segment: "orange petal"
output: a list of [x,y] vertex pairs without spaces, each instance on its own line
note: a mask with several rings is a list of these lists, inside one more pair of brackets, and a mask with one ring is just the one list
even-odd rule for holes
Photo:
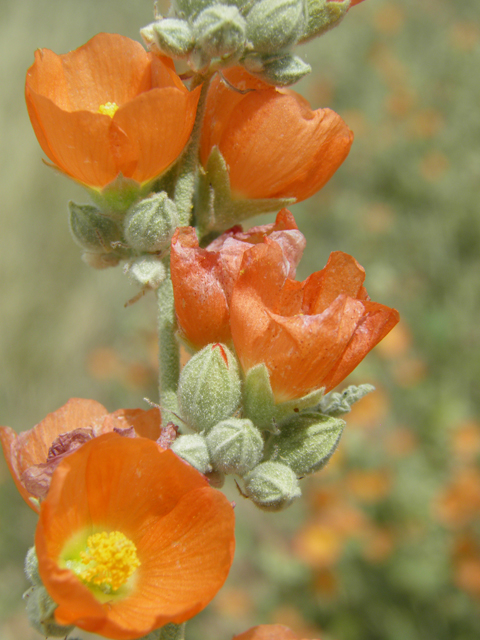
[[175,309],[179,325],[184,335],[189,342],[198,348],[214,342],[230,342],[229,314],[228,303],[222,277],[222,271],[219,253],[211,252],[199,248],[194,228],[178,228],[171,242],[171,274],[175,300]]
[[138,436],[150,439],[155,441],[161,436],[161,425],[162,423],[160,410],[155,407],[147,411],[140,409],[121,409],[110,414],[105,418],[101,432],[106,433],[112,431],[116,428],[119,429],[127,429],[132,426]]
[[111,151],[109,132],[112,122],[109,116],[87,111],[81,111],[69,112],[61,109],[51,100],[29,89],[27,93],[27,100],[30,115],[35,114],[37,124],[36,129],[40,128],[42,133],[38,141],[47,140],[42,146],[45,153],[62,171],[78,181],[94,186],[103,186],[113,180],[118,172],[116,163]]
[[376,344],[385,337],[398,322],[400,318],[398,311],[375,302],[368,301],[364,302],[365,308],[364,317],[357,327],[353,336],[343,353],[339,361],[324,380],[327,393],[336,386],[350,374]]
[[[120,141],[120,148],[116,153],[118,168],[124,175],[142,183],[162,173],[181,153],[190,136],[195,119],[197,105],[200,93],[200,86],[190,93],[171,87],[157,88],[141,94],[119,108],[113,118],[113,125],[119,127],[126,136],[125,142]],[[135,167],[131,168],[132,148],[135,148],[137,157]],[[126,145],[127,153],[125,162],[122,156],[123,144]]]
[[74,398],[68,401],[65,405],[56,411],[47,415],[42,421],[33,428],[18,435],[8,427],[0,427],[0,436],[6,460],[14,480],[22,496],[31,507],[35,508],[29,500],[30,495],[23,486],[21,480],[23,472],[31,466],[46,462],[50,446],[58,436],[74,429],[98,425],[107,414],[107,410],[97,401]]
[[345,253],[339,251],[331,253],[326,266],[320,271],[315,273],[308,277],[305,283],[304,304],[304,313],[315,314],[323,312],[337,297],[341,293],[360,300],[368,299],[366,291],[362,285],[365,278],[365,272],[362,266],[351,256]]

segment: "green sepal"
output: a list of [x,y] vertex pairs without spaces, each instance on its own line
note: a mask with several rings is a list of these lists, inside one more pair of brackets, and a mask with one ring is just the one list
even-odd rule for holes
[[33,586],[42,586],[42,581],[39,574],[38,567],[38,560],[35,547],[33,545],[28,551],[25,560],[24,568],[26,577]]
[[275,403],[273,393],[271,388],[268,368],[262,363],[251,368],[246,374],[243,389],[243,408],[245,416],[251,419],[256,426],[261,429],[275,432],[277,431],[274,420],[275,408]]
[[268,461],[260,464],[244,477],[245,488],[245,492],[248,498],[252,500],[256,506],[266,511],[279,511],[284,509],[291,505],[294,500],[300,497],[301,492],[297,478],[294,472],[287,466],[279,462],[273,461]]
[[241,61],[247,71],[263,80],[263,81],[275,86],[282,87],[289,86],[296,83],[306,75],[311,72],[311,66],[299,57],[289,53],[275,55],[264,55],[260,56],[256,55],[247,56]]
[[333,2],[330,0],[306,0],[308,13],[308,21],[305,27],[302,35],[298,41],[299,44],[307,42],[314,38],[322,35],[329,30],[339,24],[348,11],[350,4],[350,0],[337,0]]
[[115,243],[121,243],[122,239],[121,230],[115,220],[108,216],[103,214],[94,206],[86,204],[77,204],[72,201],[68,202],[70,230],[74,240],[81,248],[90,253],[108,253],[115,249]]
[[375,390],[374,386],[370,384],[364,384],[357,386],[351,385],[342,392],[332,392],[323,397],[319,405],[319,409],[323,414],[336,417],[350,412],[353,404],[361,399],[369,393]]
[[215,146],[211,152],[205,170],[200,169],[198,193],[195,209],[196,223],[200,237],[216,231],[221,232],[242,221],[259,214],[277,212],[281,209],[294,203],[296,198],[266,199],[248,199],[234,198],[231,191],[227,165],[219,149]]
[[54,612],[57,606],[43,586],[31,586],[23,595],[26,605],[27,616],[32,627],[45,637],[67,637],[69,633],[73,630],[74,626],[64,626],[60,625],[55,621]]
[[275,407],[274,418],[278,425],[293,416],[297,415],[301,412],[317,406],[323,397],[324,391],[322,387],[321,389],[315,390],[300,398],[276,405]]
[[209,452],[205,438],[200,434],[191,434],[179,435],[171,445],[171,450],[201,473],[203,474],[210,473],[212,469]]
[[128,209],[139,199],[146,196],[151,190],[152,181],[141,184],[134,180],[124,177],[120,172],[115,179],[101,189],[92,188],[87,186],[91,198],[98,208],[104,213],[113,217],[122,218]]
[[336,449],[345,425],[343,420],[330,416],[326,416],[318,412],[306,412],[292,419],[282,426],[281,433],[270,438],[265,449],[264,458],[278,461],[290,467],[299,478],[320,470],[324,467]]

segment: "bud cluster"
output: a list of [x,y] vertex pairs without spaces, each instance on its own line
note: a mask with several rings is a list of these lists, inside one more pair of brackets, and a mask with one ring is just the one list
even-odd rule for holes
[[150,48],[170,57],[186,60],[193,71],[202,73],[237,64],[243,65],[250,73],[275,86],[285,86],[295,83],[311,70],[310,66],[289,50],[296,44],[304,42],[318,36],[339,23],[350,7],[350,0],[232,0],[228,1],[208,0],[175,0],[168,16],[159,18],[141,31],[143,39]]
[[194,433],[178,436],[171,449],[203,474],[213,473],[222,479],[224,475],[236,475],[243,479],[244,494],[263,510],[276,511],[286,508],[301,495],[299,479],[323,468],[337,447],[345,422],[339,418],[323,413],[318,407],[323,391],[309,394],[295,401],[275,404],[270,385],[268,371],[264,365],[254,367],[242,381],[235,355],[226,345],[209,344],[193,356],[185,366],[180,376],[178,395],[181,418]]

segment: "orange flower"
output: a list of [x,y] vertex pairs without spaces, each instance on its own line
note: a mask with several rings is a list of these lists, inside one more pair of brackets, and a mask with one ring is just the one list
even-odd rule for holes
[[134,434],[156,440],[162,435],[160,411],[156,408],[146,411],[139,409],[128,410],[121,409],[111,414],[99,403],[93,400],[73,398],[58,410],[50,414],[33,428],[18,435],[9,427],[0,427],[0,438],[7,463],[18,490],[28,505],[38,512],[38,498],[44,498],[48,491],[52,474],[62,459],[89,440],[104,433],[115,431],[121,432],[127,430],[126,435]]
[[254,627],[239,635],[234,637],[233,640],[299,640],[299,636],[294,633],[286,626],[278,624],[274,624],[272,625],[261,625]]
[[42,504],[35,539],[40,577],[51,598],[58,604],[54,616],[60,625],[73,625],[109,638],[128,640],[140,637],[170,622],[179,624],[194,616],[207,605],[224,583],[230,569],[234,551],[234,518],[232,506],[223,494],[209,487],[205,478],[171,452],[144,438],[123,438],[115,434],[107,434],[89,442],[61,462],[54,474],[48,496]]
[[269,370],[272,389],[278,403],[298,398],[322,386],[328,392],[343,380],[400,319],[397,311],[371,301],[362,285],[365,277],[364,269],[350,256],[341,252],[332,253],[325,268],[311,275],[302,283],[290,278],[284,266],[282,249],[267,237],[263,244],[254,247],[244,253],[241,269],[233,290],[230,307],[230,325],[235,349],[245,372],[257,364],[264,363]]
[[218,147],[228,165],[232,192],[237,198],[280,198],[293,197],[300,201],[310,197],[325,185],[348,155],[353,139],[353,134],[339,116],[329,109],[312,110],[304,98],[290,90],[278,90],[251,76],[242,69],[237,67],[225,71],[224,75],[234,87],[247,93],[242,93],[226,86],[219,76],[214,79],[208,95],[200,149],[201,163],[205,166],[213,146]]
[[252,228],[244,233],[241,226],[234,227],[220,236],[205,249],[200,249],[194,228],[190,227],[177,229],[171,243],[171,274],[174,291],[176,313],[181,334],[194,347],[199,348],[215,342],[227,343],[231,341],[229,318],[229,307],[232,290],[239,273],[242,257],[244,252],[267,237],[274,239],[281,246],[289,267],[289,275],[293,277],[305,245],[305,238],[300,232],[291,213],[285,209],[277,214],[276,223]]
[[76,180],[92,187],[102,188],[120,174],[139,183],[148,181],[160,174],[179,156],[190,136],[196,113],[199,89],[190,93],[176,74],[171,61],[146,52],[139,43],[119,35],[101,33],[78,49],[64,55],[58,55],[47,49],[36,50],[34,63],[27,72],[26,85],[26,102],[33,128],[44,153],[60,170]]

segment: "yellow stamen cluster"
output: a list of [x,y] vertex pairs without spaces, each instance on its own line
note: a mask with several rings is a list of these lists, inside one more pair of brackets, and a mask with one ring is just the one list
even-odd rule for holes
[[120,531],[95,533],[87,538],[87,550],[80,552],[81,565],[86,567],[77,567],[75,572],[83,582],[99,586],[102,591],[107,592],[115,591],[124,585],[140,564],[137,556],[135,544]]
[[116,103],[112,102],[108,102],[99,106],[98,113],[105,115],[107,115],[112,118],[118,109],[119,107]]

